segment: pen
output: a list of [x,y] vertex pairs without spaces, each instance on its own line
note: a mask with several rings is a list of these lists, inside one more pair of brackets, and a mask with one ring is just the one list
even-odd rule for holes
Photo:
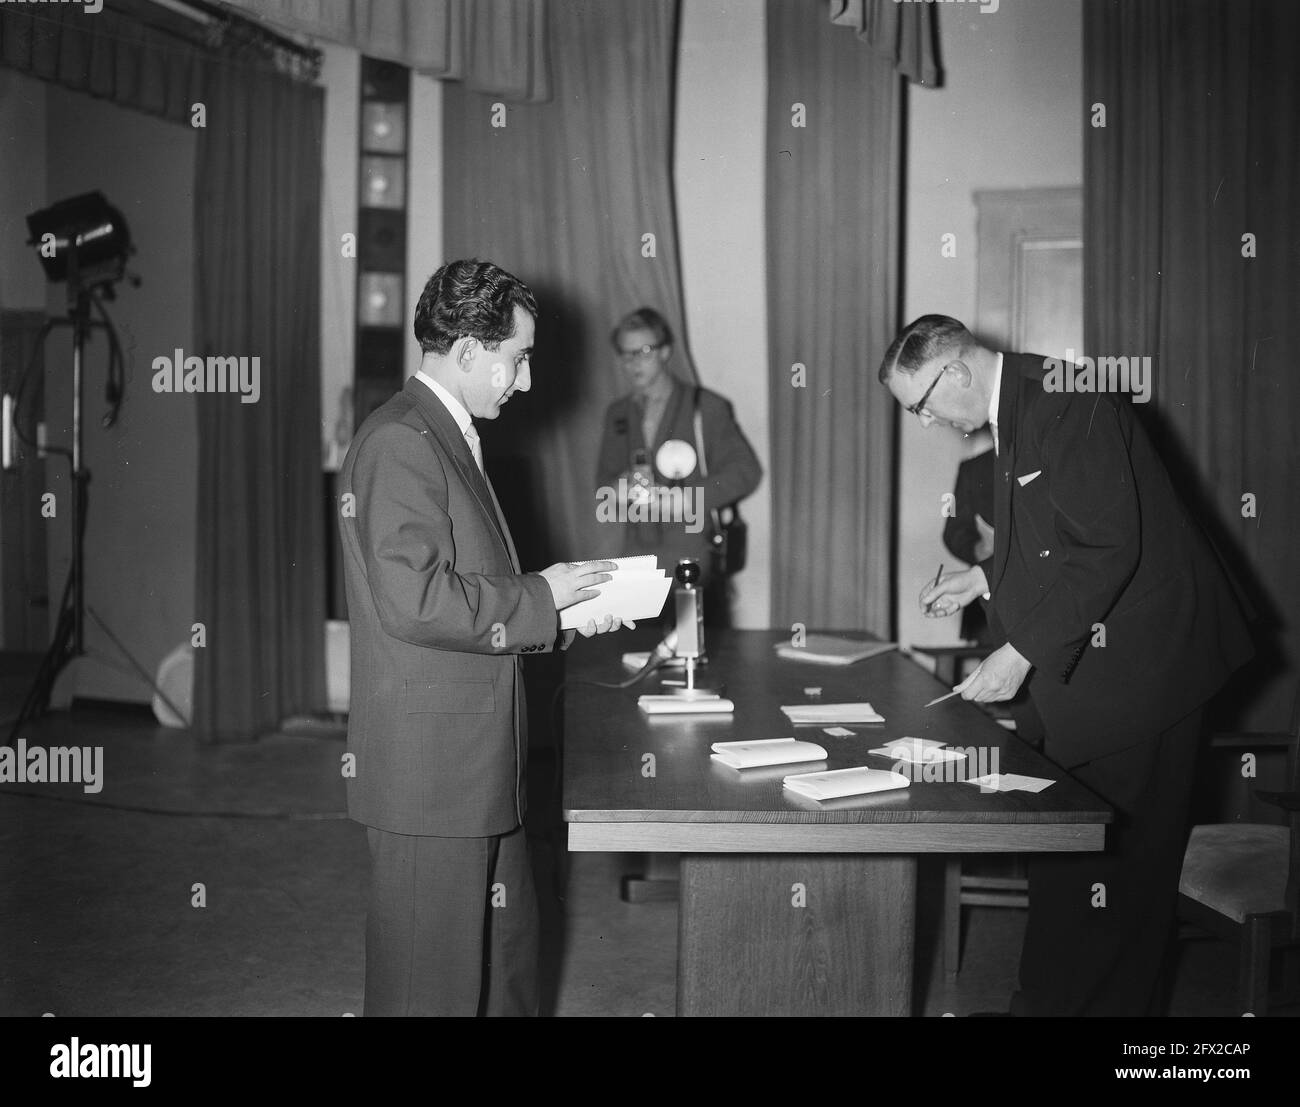
[[[934,583],[932,587],[937,586],[942,575],[943,569],[944,568],[943,563],[940,563],[936,575]],[[931,609],[936,601],[933,600],[925,606],[924,610],[927,614]]]

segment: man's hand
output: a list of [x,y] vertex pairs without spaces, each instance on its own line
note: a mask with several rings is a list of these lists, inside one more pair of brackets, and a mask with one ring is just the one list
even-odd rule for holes
[[983,562],[994,554],[994,528],[977,513],[974,518],[979,537],[974,548],[974,557],[977,562]]
[[599,591],[595,586],[612,580],[611,571],[616,567],[610,560],[586,563],[556,563],[540,571],[540,575],[546,580],[550,588],[557,611],[597,595]]
[[952,615],[989,590],[983,570],[978,565],[966,570],[943,575],[936,584],[927,584],[920,593],[919,600],[923,613],[928,617],[934,618]]
[[622,626],[631,629],[635,629],[636,623],[630,620],[623,620],[611,614],[606,616],[598,626],[594,620],[589,620],[586,624],[578,629],[583,636],[588,638],[594,635],[608,633],[619,630]]
[[1002,702],[1013,698],[1031,669],[1031,663],[1008,642],[988,656],[969,677],[954,689],[966,700],[977,702]]

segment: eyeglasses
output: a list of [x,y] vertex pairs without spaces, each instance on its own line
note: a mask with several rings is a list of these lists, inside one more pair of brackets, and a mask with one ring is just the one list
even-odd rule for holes
[[625,363],[629,363],[639,360],[647,360],[665,344],[658,344],[652,345],[646,344],[637,349],[629,351],[619,350],[617,355],[619,360]]
[[941,369],[939,373],[935,378],[917,403],[905,406],[905,410],[914,415],[920,417],[931,394],[944,374],[945,369]]

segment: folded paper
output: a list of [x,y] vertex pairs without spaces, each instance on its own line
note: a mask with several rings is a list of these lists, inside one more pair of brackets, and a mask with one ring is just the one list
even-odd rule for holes
[[785,788],[799,795],[818,801],[861,795],[909,787],[908,777],[899,773],[860,767],[822,772],[797,774],[786,777],[783,782]]
[[801,646],[788,642],[777,643],[774,647],[776,654],[785,659],[827,665],[848,665],[896,649],[898,644],[891,642],[865,642],[828,635],[806,635]]
[[854,703],[824,704],[819,703],[784,706],[780,707],[792,724],[801,725],[817,725],[822,726],[839,723],[860,724],[885,722],[884,717],[878,714],[870,703]]
[[827,751],[815,743],[797,740],[793,738],[772,739],[713,743],[711,758],[732,768],[746,768],[822,760],[827,757]]
[[656,618],[660,614],[673,580],[658,565],[654,555],[639,555],[634,557],[610,559],[615,567],[610,573],[612,580],[597,586],[599,594],[560,611],[560,627],[565,630],[581,628],[590,620],[599,624],[611,615],[625,621]]

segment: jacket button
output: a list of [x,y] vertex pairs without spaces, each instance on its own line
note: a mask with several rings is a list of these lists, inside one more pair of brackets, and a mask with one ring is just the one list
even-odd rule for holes
[[1039,558],[1046,558],[1050,556],[1050,549],[1039,550]]

